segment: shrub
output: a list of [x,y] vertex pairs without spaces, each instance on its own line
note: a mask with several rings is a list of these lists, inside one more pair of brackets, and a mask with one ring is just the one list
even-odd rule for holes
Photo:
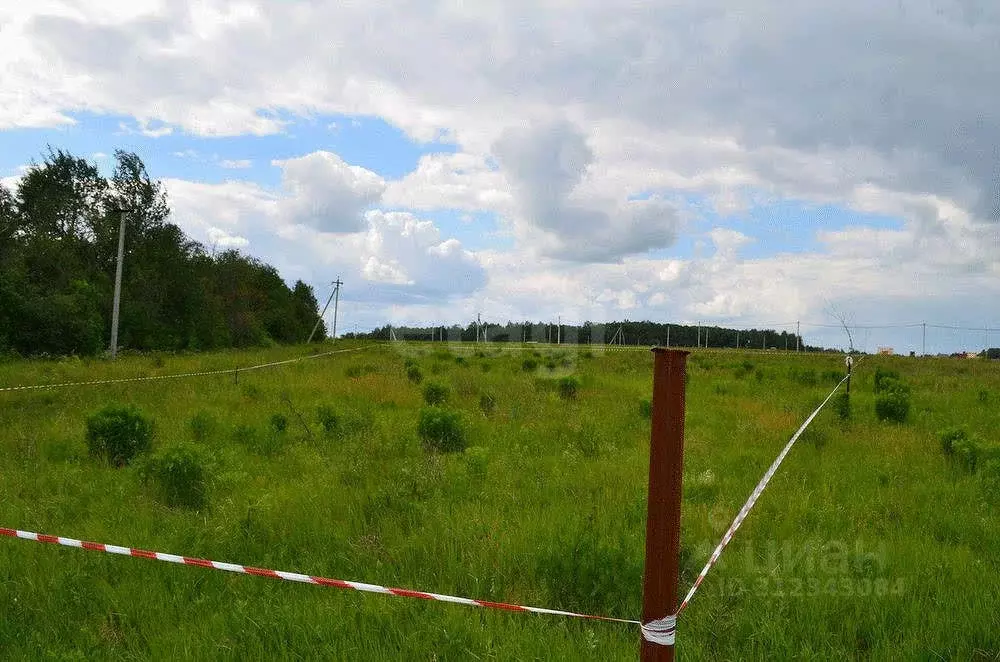
[[910,409],[910,402],[908,392],[900,390],[890,390],[882,393],[875,398],[875,410],[877,418],[881,421],[889,421],[897,423],[903,423],[907,420]]
[[980,389],[977,396],[978,400],[981,404],[988,404],[990,400],[990,392],[986,389]]
[[967,433],[963,428],[955,427],[944,430],[939,434],[939,438],[942,450],[945,454],[951,456],[954,452],[954,443],[969,438]]
[[480,364],[481,371],[485,373],[490,371],[492,367],[491,364],[484,362]]
[[850,395],[845,392],[840,392],[834,397],[833,406],[839,420],[844,421],[850,420],[851,416]]
[[830,384],[837,384],[845,377],[844,373],[833,370],[825,370],[821,376],[822,380]]
[[419,436],[427,447],[442,452],[458,452],[464,450],[467,444],[464,426],[458,413],[435,406],[422,408],[419,416],[418,429]]
[[735,370],[734,375],[737,379],[742,379],[751,374],[752,374],[755,368],[755,364],[748,360],[743,360],[737,367]]
[[134,407],[125,407],[112,405],[104,408],[88,417],[86,421],[86,441],[90,455],[100,458],[117,467],[128,465],[136,456],[150,449],[153,433],[153,423]]
[[981,452],[978,442],[974,438],[968,437],[964,437],[953,442],[953,456],[955,460],[961,468],[970,473],[975,473]]
[[534,372],[538,366],[538,362],[533,358],[525,358],[522,363],[522,370],[525,372]]
[[575,399],[577,395],[580,385],[579,379],[574,376],[566,376],[559,379],[558,386],[559,396],[564,399]]
[[241,423],[236,426],[233,431],[233,438],[235,442],[245,447],[252,452],[266,456],[270,456],[276,454],[281,448],[281,442],[282,436],[279,434],[260,434],[256,428],[250,425]]
[[477,479],[481,480],[485,478],[487,473],[489,458],[488,452],[486,448],[476,446],[466,449],[465,454],[466,468],[469,475]]
[[457,365],[462,366],[466,365],[467,362],[465,357],[463,356],[456,356],[454,360],[456,364]]
[[166,449],[143,466],[142,476],[144,482],[154,482],[160,495],[168,506],[199,509],[207,505],[207,497],[209,473],[205,460],[197,446],[189,443],[181,443]]
[[210,412],[204,411],[199,411],[189,420],[189,427],[193,441],[203,442],[213,434],[217,427],[217,420]]
[[641,417],[647,419],[651,418],[652,404],[650,399],[641,399],[639,402],[639,413]]
[[440,405],[445,403],[449,399],[450,392],[447,386],[439,382],[429,382],[424,386],[423,395],[426,404],[431,405]]
[[479,406],[484,415],[490,416],[495,411],[496,405],[496,400],[495,396],[489,393],[484,393],[480,395]]
[[875,393],[880,393],[887,390],[890,390],[890,383],[893,382],[901,383],[898,372],[887,370],[877,366],[874,377],[874,387]]
[[551,359],[546,362],[545,366],[549,372],[553,372],[557,369],[557,365],[554,360]]
[[280,434],[286,432],[288,425],[288,419],[283,413],[274,413],[270,418],[270,425],[272,430],[276,433]]
[[1000,454],[995,452],[992,456],[982,462],[980,469],[980,478],[984,489],[991,498],[995,499],[1000,498]]
[[409,365],[406,370],[406,375],[408,379],[411,383],[418,384],[422,382],[423,378],[423,374],[419,366],[415,365]]
[[334,434],[339,431],[341,422],[338,414],[333,408],[326,405],[322,405],[317,408],[317,419],[324,433],[328,435]]

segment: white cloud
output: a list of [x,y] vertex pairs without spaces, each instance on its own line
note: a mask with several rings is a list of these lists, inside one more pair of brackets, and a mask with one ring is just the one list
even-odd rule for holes
[[301,157],[271,162],[282,169],[282,184],[288,196],[281,201],[282,211],[290,222],[309,226],[326,232],[355,232],[364,228],[363,212],[369,206],[379,201],[385,188],[385,182],[380,176],[359,166],[351,165],[332,152],[318,151]]
[[219,162],[220,167],[227,169],[244,169],[251,168],[253,164],[252,160],[248,159],[237,159],[239,160],[224,159]]

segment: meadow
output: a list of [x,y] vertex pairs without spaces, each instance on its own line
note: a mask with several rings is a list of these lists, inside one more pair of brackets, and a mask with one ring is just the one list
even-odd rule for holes
[[[401,343],[233,375],[0,393],[0,526],[271,568],[462,596],[630,618],[640,614],[652,361],[648,351]],[[678,623],[678,660],[815,659],[1000,660],[1000,487],[990,450],[1000,443],[1000,362],[869,356],[856,367],[848,411],[829,405],[800,440]],[[9,659],[636,660],[639,632],[632,626],[496,611],[303,585],[0,538],[0,658]],[[696,351],[689,357],[680,591],[686,591],[737,511],[787,439],[844,374],[842,356],[777,352]],[[228,369],[328,350],[300,347],[184,355],[123,355],[116,361],[70,359],[0,362],[0,386]],[[87,451],[87,418],[108,405],[133,406],[152,424],[152,447],[122,466]],[[877,419],[876,370],[894,370],[909,389],[910,410],[903,424]],[[155,473],[178,447],[205,478],[193,501],[165,491]]]

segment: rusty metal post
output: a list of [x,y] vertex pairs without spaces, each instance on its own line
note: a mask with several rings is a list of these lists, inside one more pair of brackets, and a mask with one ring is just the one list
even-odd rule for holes
[[660,620],[659,629],[668,636],[658,638],[670,644],[651,641],[644,627],[641,651],[641,662],[672,662],[674,658],[672,627],[662,623],[662,619],[675,614],[679,602],[678,595],[682,474],[687,351],[673,350],[658,347],[653,349],[654,364],[649,477],[642,620],[645,627]]

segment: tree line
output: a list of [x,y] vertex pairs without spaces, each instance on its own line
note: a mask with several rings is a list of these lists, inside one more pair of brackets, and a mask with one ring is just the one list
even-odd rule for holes
[[485,327],[485,331],[474,322],[463,327],[459,325],[428,327],[383,326],[368,333],[348,334],[344,336],[382,340],[398,339],[429,341],[433,340],[470,342],[484,338],[491,342],[561,342],[565,344],[601,344],[608,343],[645,346],[664,345],[679,347],[741,348],[748,349],[801,349],[805,351],[824,351],[821,347],[809,346],[797,334],[771,329],[733,329],[716,326],[683,325],[663,322],[625,320],[602,323],[585,322],[579,325],[542,322],[508,322],[502,325],[492,324]]
[[[304,341],[319,318],[313,288],[299,280],[289,288],[273,266],[234,250],[210,253],[171,222],[167,194],[161,182],[151,179],[142,160],[134,152],[115,151],[112,177],[103,177],[95,164],[64,151],[49,149],[40,163],[31,163],[12,191],[0,184],[0,354],[97,354],[108,347],[120,222],[126,220],[118,347],[139,350],[172,350],[238,347]],[[322,322],[316,338],[326,337]]]

